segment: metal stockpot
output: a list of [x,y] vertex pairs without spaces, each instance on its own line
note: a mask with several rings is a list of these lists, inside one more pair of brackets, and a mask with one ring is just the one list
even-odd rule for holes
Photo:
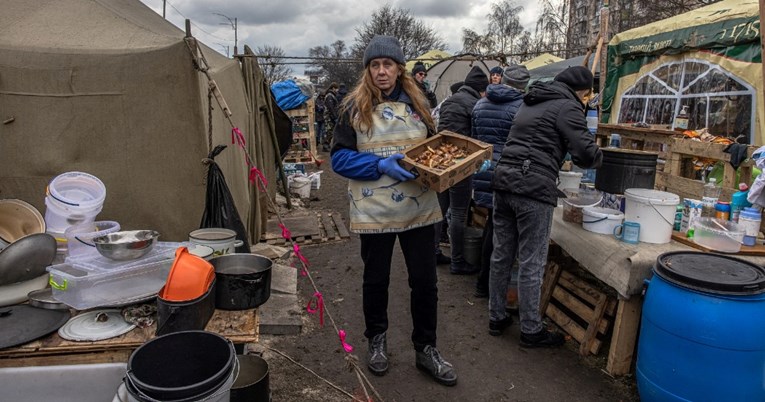
[[215,257],[209,261],[215,269],[216,277],[216,308],[227,310],[241,310],[255,308],[265,303],[270,296],[272,261],[266,257],[254,254],[236,253]]

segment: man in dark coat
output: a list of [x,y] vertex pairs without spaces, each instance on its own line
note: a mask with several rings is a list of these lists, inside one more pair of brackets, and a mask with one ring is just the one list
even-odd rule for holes
[[[478,101],[472,112],[472,137],[493,146],[492,164],[487,171],[479,173],[473,176],[473,199],[477,206],[488,209],[488,215],[483,234],[483,242],[481,256],[481,271],[477,279],[475,297],[487,298],[489,293],[488,287],[491,255],[493,250],[493,192],[491,188],[491,181],[494,172],[494,168],[498,162],[517,112],[523,101],[523,96],[530,77],[528,70],[524,65],[512,65],[501,71],[502,79],[500,84],[490,84],[487,88],[486,96]],[[517,277],[517,269],[512,273]],[[517,295],[517,289],[513,293]]]
[[419,61],[414,64],[412,71],[412,75],[420,88],[425,95],[428,100],[431,110],[437,106],[437,100],[436,96],[434,92],[430,91],[428,82],[424,80],[427,76],[427,72],[425,66],[422,62]]
[[[472,175],[451,187],[438,195],[442,213],[445,214],[447,207],[450,211],[449,232],[451,251],[451,264],[450,273],[460,275],[476,274],[481,267],[473,267],[464,258],[464,234],[471,197]],[[469,137],[471,136],[472,126],[472,111],[474,106],[484,94],[488,85],[488,78],[480,67],[474,66],[464,80],[464,85],[441,105],[438,127],[438,131],[447,130]],[[436,226],[436,233],[440,233],[440,226]]]
[[562,345],[565,341],[562,334],[549,331],[543,326],[539,309],[542,278],[544,274],[553,214],[560,192],[557,188],[558,173],[567,152],[571,154],[572,160],[579,167],[589,169],[600,167],[603,155],[588,130],[585,115],[585,101],[592,93],[593,77],[588,68],[578,66],[567,69],[557,75],[553,82],[533,84],[518,111],[492,180],[494,195],[494,249],[491,260],[490,285],[490,312],[489,333],[499,336],[513,321],[506,311],[506,292],[510,270],[517,255],[519,262],[519,284],[520,346],[525,347],[550,347]]
[[325,106],[324,113],[325,134],[323,141],[323,151],[328,152],[332,143],[334,128],[337,123],[337,121],[339,114],[339,103],[337,98],[338,86],[335,82],[332,82],[325,93],[324,106]]

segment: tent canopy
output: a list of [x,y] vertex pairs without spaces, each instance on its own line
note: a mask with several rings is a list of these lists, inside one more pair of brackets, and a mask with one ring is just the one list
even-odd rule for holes
[[[212,122],[208,121],[208,79],[195,68],[195,53],[184,38],[185,34],[137,0],[5,0],[0,18],[0,106],[4,116],[13,116],[13,122],[3,125],[0,140],[0,197],[24,199],[43,212],[46,186],[57,175],[70,171],[88,172],[101,179],[107,190],[104,207],[98,218],[118,221],[124,229],[156,229],[165,241],[185,240],[189,231],[199,227],[205,201],[205,166],[202,162],[213,146],[224,143],[230,146],[215,160],[223,171],[240,215],[248,227],[257,214],[252,210],[257,196],[249,185],[244,150],[231,145],[231,126],[213,99]],[[200,44],[211,77],[216,83],[232,114],[232,123],[243,131],[250,147],[254,146],[257,125],[251,110],[252,97],[247,96],[240,64]],[[270,169],[264,169],[267,176],[274,177]]]
[[448,58],[452,55],[442,50],[435,49],[427,52],[417,57],[407,61],[406,66],[407,71],[411,72],[414,66],[417,61],[422,61],[426,69],[430,68],[432,66],[440,60]]
[[[547,64],[533,69],[529,69],[530,77],[530,83],[537,81],[552,81],[557,74],[570,67],[577,66],[582,66],[585,58],[585,56],[583,55]],[[600,69],[598,67],[595,71],[595,86],[597,89]],[[591,55],[587,66],[591,66],[594,60],[594,55]]]
[[464,80],[474,65],[478,66],[485,72],[488,78],[490,69],[500,64],[497,60],[485,59],[472,55],[456,55],[438,62],[428,69],[428,80],[430,83],[430,88],[436,95],[438,102],[442,101],[451,95],[450,86],[453,84]]
[[607,52],[607,81],[603,96],[601,121],[615,123],[628,123],[641,122],[667,128],[672,127],[675,115],[685,106],[690,113],[689,129],[707,128],[713,134],[727,136],[758,145],[763,145],[763,107],[758,107],[763,89],[759,27],[759,5],[757,0],[724,0],[689,12],[615,35],[609,44]]
[[519,64],[526,66],[530,70],[550,64],[557,62],[564,60],[563,59],[548,53],[544,53],[531,59],[525,61]]

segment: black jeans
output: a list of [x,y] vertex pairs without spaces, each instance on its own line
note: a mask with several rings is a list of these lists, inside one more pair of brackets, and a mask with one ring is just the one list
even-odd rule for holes
[[364,335],[369,339],[388,330],[387,306],[389,296],[388,292],[393,249],[397,237],[404,256],[408,272],[408,281],[410,289],[410,307],[413,325],[412,340],[416,350],[420,351],[427,345],[436,346],[437,311],[438,292],[435,259],[431,253],[424,250],[434,250],[434,224],[398,233],[360,234],[361,256],[364,263],[363,288],[363,306],[366,328]]
[[476,289],[488,293],[489,289],[489,278],[491,262],[491,256],[494,248],[493,241],[493,208],[489,208],[483,234],[481,256],[481,270],[477,278]]

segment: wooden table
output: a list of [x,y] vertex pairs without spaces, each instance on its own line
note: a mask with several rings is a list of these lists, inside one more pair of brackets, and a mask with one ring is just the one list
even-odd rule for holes
[[[584,269],[619,294],[606,370],[612,375],[624,375],[630,372],[641,315],[643,281],[652,277],[652,268],[658,256],[665,252],[687,250],[700,251],[675,241],[665,244],[640,243],[635,245],[622,242],[612,236],[593,233],[585,230],[580,225],[562,221],[562,208],[555,208],[551,240],[560,247]],[[765,257],[759,256],[733,256],[761,265],[765,264]]]
[[[136,328],[124,335],[114,338],[96,342],[76,342],[64,340],[55,333],[48,336],[17,347],[0,350],[0,367],[11,367],[118,362],[126,362],[133,350],[154,337],[156,323],[147,328]],[[258,320],[257,309],[234,311],[216,310],[205,330],[222,335],[236,344],[252,343],[258,341]]]

